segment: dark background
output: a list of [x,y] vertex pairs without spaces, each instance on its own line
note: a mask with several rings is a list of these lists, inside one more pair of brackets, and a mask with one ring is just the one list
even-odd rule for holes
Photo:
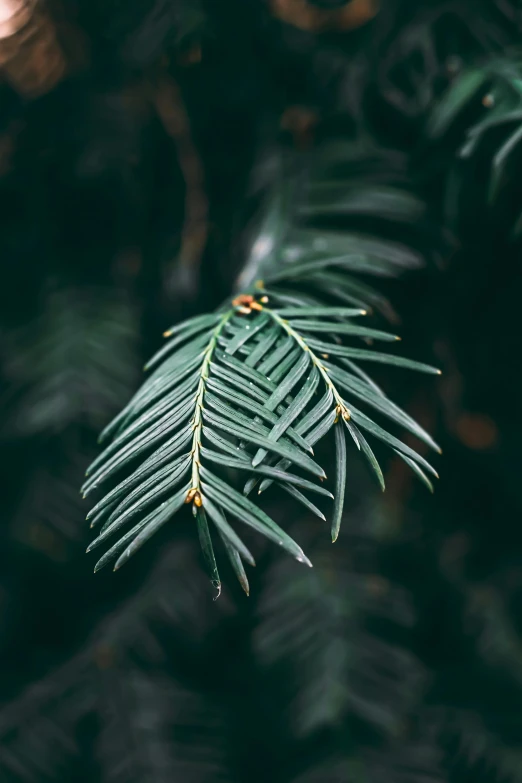
[[[24,41],[24,68],[7,57],[0,92],[1,391],[0,660],[0,781],[58,782],[289,781],[297,783],[490,783],[522,780],[522,548],[520,454],[522,395],[520,308],[522,288],[519,241],[510,228],[522,210],[521,159],[512,167],[504,200],[489,208],[482,182],[499,142],[495,136],[461,172],[465,183],[456,207],[448,208],[445,194],[461,142],[474,117],[465,112],[451,135],[434,144],[425,129],[438,98],[463,68],[508,52],[515,70],[522,22],[516,2],[476,0],[418,2],[384,0],[373,18],[350,30],[338,13],[306,27],[306,2],[248,0],[66,0],[39,7],[35,28],[47,43],[39,49]],[[400,228],[426,252],[427,270],[380,284],[399,314],[404,354],[442,367],[441,379],[382,369],[375,378],[441,442],[440,480],[432,497],[399,462],[382,453],[388,492],[382,496],[357,456],[350,461],[346,517],[335,547],[326,529],[274,492],[271,511],[315,562],[311,572],[258,538],[250,540],[257,562],[248,599],[223,565],[224,594],[215,602],[190,518],[181,515],[121,572],[92,574],[94,560],[82,553],[91,539],[79,490],[85,469],[97,452],[96,435],[139,385],[142,363],[160,343],[162,330],[181,318],[215,307],[231,291],[280,159],[319,160],[325,141],[339,139],[371,145],[372,157],[354,152],[346,168],[403,181],[428,203],[426,223]],[[365,231],[381,231],[381,221],[362,215]],[[56,55],[63,70],[46,76],[46,65]]]

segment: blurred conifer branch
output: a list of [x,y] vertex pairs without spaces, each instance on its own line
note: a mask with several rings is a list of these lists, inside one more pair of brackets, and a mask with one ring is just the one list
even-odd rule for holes
[[426,137],[433,144],[444,145],[455,150],[456,158],[446,184],[446,213],[449,221],[457,229],[461,223],[469,222],[478,211],[486,217],[497,216],[499,210],[505,210],[506,233],[517,239],[522,232],[522,206],[517,179],[512,175],[521,159],[522,139],[522,67],[519,53],[515,48],[509,58],[498,58],[467,69],[461,74],[433,108],[427,127]]
[[118,405],[118,401],[134,387],[138,357],[138,314],[128,299],[117,292],[101,288],[57,287],[44,297],[42,312],[33,322],[5,333],[3,343],[4,373],[9,381],[9,392],[3,398],[4,413],[3,436],[8,437],[59,432],[73,422],[97,428]]
[[[312,574],[299,570],[292,575],[286,561],[275,562],[267,572],[257,611],[257,623],[253,636],[253,647],[263,677],[282,676],[279,686],[286,719],[296,737],[307,738],[328,726],[335,727],[347,720],[360,720],[391,739],[405,735],[412,710],[430,681],[420,662],[400,645],[388,644],[371,630],[377,622],[386,623],[406,634],[415,622],[414,608],[408,592],[378,574],[378,549],[364,521],[364,512],[357,510],[357,529],[345,538],[333,554],[320,545],[315,548],[314,568]],[[365,568],[354,569],[354,563],[365,552]],[[291,660],[291,669],[284,669]]]
[[85,540],[83,521],[85,513],[84,505],[78,495],[77,486],[93,455],[94,438],[91,433],[75,424],[58,435],[44,440],[43,444],[33,442],[28,462],[33,458],[35,463],[28,465],[19,505],[10,522],[12,538],[59,563],[75,557],[79,547]]

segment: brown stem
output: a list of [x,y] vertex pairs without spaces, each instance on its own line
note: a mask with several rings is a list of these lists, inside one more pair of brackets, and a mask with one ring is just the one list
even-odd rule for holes
[[206,246],[208,233],[208,202],[205,190],[204,173],[203,167],[191,134],[190,122],[179,87],[174,80],[166,75],[162,75],[156,85],[154,92],[154,102],[165,131],[173,140],[176,146],[179,164],[185,183],[185,212],[178,263],[178,270],[181,274],[177,283],[188,296],[195,293],[199,275],[202,257]]

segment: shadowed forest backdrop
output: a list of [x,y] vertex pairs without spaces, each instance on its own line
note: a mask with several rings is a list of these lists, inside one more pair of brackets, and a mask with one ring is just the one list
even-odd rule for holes
[[[520,307],[522,219],[522,13],[516,0],[90,0],[6,0],[0,3],[0,222],[2,277],[0,308],[2,523],[0,527],[0,778],[1,782],[222,783],[510,783],[522,780],[522,506],[520,489],[522,394]],[[387,487],[384,495],[355,449],[349,450],[344,521],[334,546],[325,525],[280,491],[268,492],[264,507],[303,547],[315,566],[307,570],[259,536],[245,536],[256,559],[247,599],[225,562],[220,600],[209,582],[191,515],[179,514],[123,571],[92,574],[94,560],[83,552],[91,539],[80,489],[87,466],[99,452],[97,435],[140,385],[143,362],[160,346],[164,329],[186,317],[211,311],[232,291],[238,275],[283,234],[292,220],[308,227],[312,242],[325,230],[354,230],[376,241],[396,241],[423,260],[423,268],[379,280],[372,304],[379,320],[402,335],[403,355],[441,367],[441,378],[378,366],[374,379],[437,439],[444,453],[433,461],[441,476],[432,496],[398,457],[377,449]]]

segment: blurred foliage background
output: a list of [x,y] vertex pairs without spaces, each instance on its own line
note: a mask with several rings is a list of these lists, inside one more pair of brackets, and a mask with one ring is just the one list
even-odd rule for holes
[[[503,783],[522,780],[522,542],[520,481],[522,409],[521,335],[517,314],[522,294],[521,244],[522,67],[517,48],[522,31],[522,12],[515,0],[168,0],[0,2],[0,176],[2,267],[0,322],[2,512],[0,588],[0,780],[140,783],[234,781],[296,783]],[[160,344],[162,330],[178,319],[213,308],[230,292],[256,232],[267,194],[278,193],[286,160],[329,166],[325,151],[334,141],[344,157],[342,176],[352,184],[337,223],[397,238],[426,255],[426,268],[380,285],[394,306],[407,355],[436,363],[444,371],[440,381],[385,370],[377,378],[442,443],[441,478],[433,497],[417,484],[402,461],[384,456],[387,491],[383,496],[357,457],[350,463],[345,519],[335,547],[323,526],[274,493],[271,514],[304,545],[315,566],[306,570],[258,537],[250,542],[257,562],[248,599],[229,573],[222,596],[214,602],[190,519],[179,519],[122,572],[92,575],[93,561],[83,554],[90,537],[79,489],[102,426],[120,409],[140,382],[142,361]],[[408,188],[417,201],[400,203],[394,187]]]

